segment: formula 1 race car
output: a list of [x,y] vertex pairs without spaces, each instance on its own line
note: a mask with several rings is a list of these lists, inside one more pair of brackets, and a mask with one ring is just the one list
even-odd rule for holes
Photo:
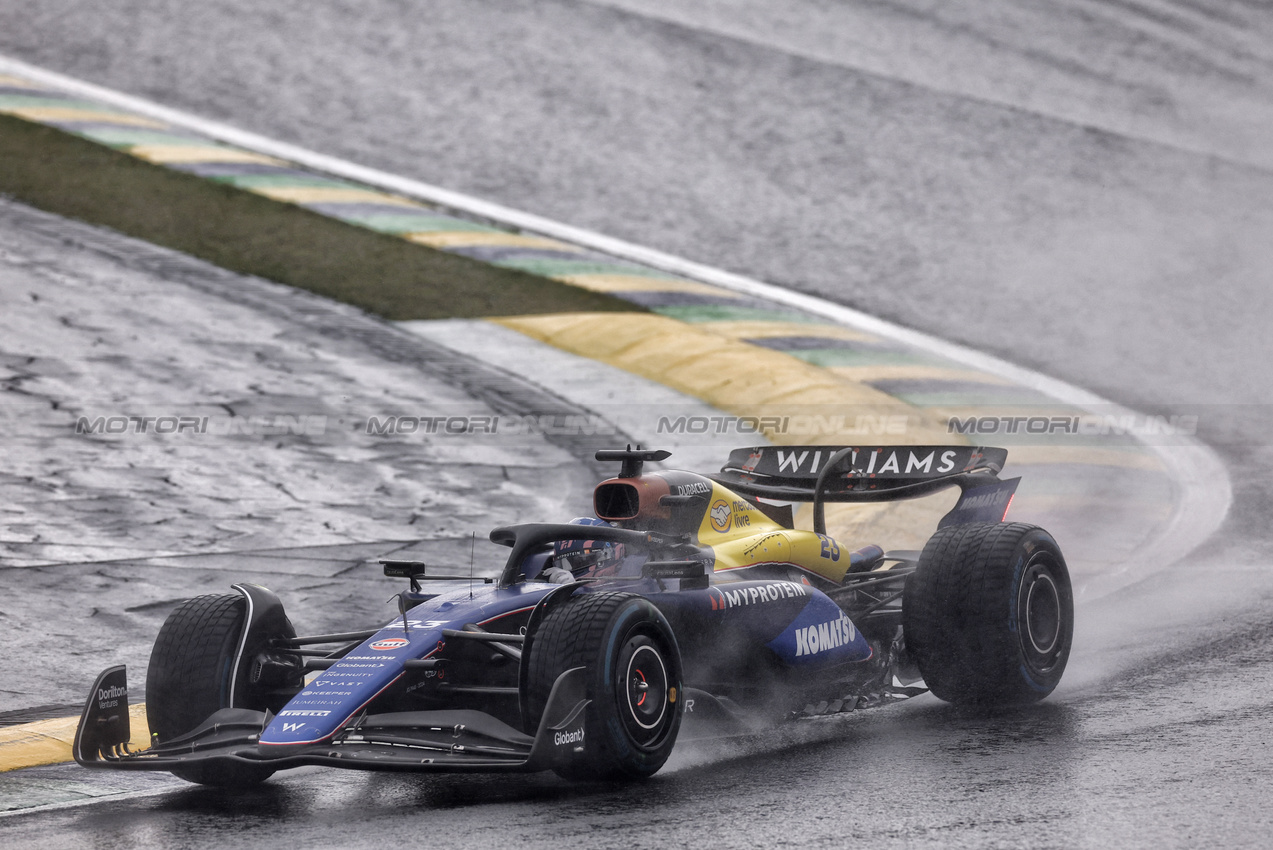
[[[993,447],[806,447],[736,449],[718,475],[643,470],[644,463],[666,460],[668,451],[606,450],[597,459],[622,463],[619,474],[594,488],[595,519],[496,528],[489,537],[510,550],[499,579],[436,574],[422,562],[383,560],[385,574],[409,582],[398,598],[401,615],[380,628],[298,637],[275,594],[254,584],[234,585],[236,593],[192,598],[173,610],[158,635],[147,674],[146,705],[153,745],[131,751],[126,672],[120,665],[101,674],[88,700],[74,742],[74,758],[86,767],[169,771],[192,782],[220,785],[260,782],[279,769],[313,764],[368,770],[443,771],[555,771],[566,778],[642,778],[657,772],[679,738],[755,733],[775,723],[875,706],[929,691],[946,701],[971,704],[1023,703],[1043,698],[1059,684],[1072,639],[1072,592],[1064,559],[1052,536],[1036,526],[1003,521],[1019,479],[998,479],[1008,452]],[[923,496],[953,486],[963,493],[920,553],[865,546],[849,553],[825,532],[825,503],[883,501]],[[792,503],[813,502],[812,530],[794,529]]]

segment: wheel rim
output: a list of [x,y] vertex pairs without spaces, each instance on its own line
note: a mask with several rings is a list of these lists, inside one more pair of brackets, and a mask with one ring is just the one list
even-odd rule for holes
[[1046,558],[1036,557],[1027,565],[1018,594],[1018,630],[1023,653],[1028,666],[1040,673],[1047,673],[1055,666],[1065,645],[1064,637],[1067,626],[1067,609],[1062,591]]
[[641,635],[629,640],[624,647],[618,671],[621,677],[618,689],[622,719],[632,741],[641,746],[655,746],[664,733],[671,715],[669,695],[670,686],[668,668],[660,647],[647,636]]
[[1041,572],[1027,590],[1027,599],[1025,607],[1026,621],[1025,632],[1032,645],[1035,652],[1041,655],[1050,654],[1055,648],[1060,635],[1061,616],[1060,599],[1055,583],[1049,574]]

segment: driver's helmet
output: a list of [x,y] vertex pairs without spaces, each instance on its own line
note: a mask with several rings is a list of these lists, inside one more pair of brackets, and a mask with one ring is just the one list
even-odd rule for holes
[[[613,574],[624,555],[624,544],[587,539],[558,540],[554,545],[553,566],[557,568],[567,570],[575,576],[592,576]],[[571,520],[571,524],[586,526],[609,527],[608,523],[602,520],[590,517],[579,517]]]

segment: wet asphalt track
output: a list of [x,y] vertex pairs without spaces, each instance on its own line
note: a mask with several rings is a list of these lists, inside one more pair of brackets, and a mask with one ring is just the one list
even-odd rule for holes
[[[805,744],[769,741],[708,753],[678,753],[671,771],[641,788],[568,790],[551,778],[398,778],[299,774],[247,799],[198,790],[0,821],[0,831],[19,845],[106,847],[281,843],[361,847],[417,839],[439,846],[625,846],[635,841],[723,846],[842,846],[849,837],[881,846],[1264,846],[1269,827],[1272,637],[1270,633],[1269,437],[1273,179],[1253,138],[1268,138],[1270,69],[1270,13],[1255,4],[997,4],[964,14],[906,2],[873,4],[838,31],[823,4],[800,4],[782,21],[767,20],[759,3],[720,15],[721,3],[479,3],[307,5],[1,3],[0,51],[298,143],[820,294],[995,352],[1144,409],[1196,412],[1235,477],[1235,507],[1221,537],[1149,580],[1089,605],[1079,650],[1059,694],[1037,710],[992,717],[965,716],[928,699],[836,722]],[[618,10],[649,7],[679,24]]]
[[[803,735],[709,749],[680,750],[657,780],[635,787],[569,787],[549,775],[488,777],[334,776],[306,769],[253,792],[235,793],[179,786],[156,796],[4,820],[0,828],[15,846],[118,848],[307,846],[360,847],[423,844],[432,847],[617,848],[643,846],[758,847],[976,847],[1130,847],[1263,846],[1272,822],[1267,809],[1268,748],[1248,735],[1272,679],[1268,627],[1236,629],[1182,665],[1159,663],[1147,671],[1079,690],[1031,709],[986,716],[965,714],[923,698],[882,711],[829,721]],[[82,781],[72,767],[32,771],[59,781]]]

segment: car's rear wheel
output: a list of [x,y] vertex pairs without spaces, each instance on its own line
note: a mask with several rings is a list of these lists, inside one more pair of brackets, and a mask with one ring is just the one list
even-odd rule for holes
[[[257,704],[248,679],[248,662],[235,663],[246,619],[246,601],[241,595],[209,595],[186,600],[170,614],[160,631],[153,648],[147,674],[146,697],[147,716],[152,736],[160,743],[190,732],[217,710],[232,707],[265,710],[265,704]],[[194,783],[222,786],[250,785],[262,782],[274,773],[274,769],[247,764],[212,762],[173,768],[174,775]]]
[[535,726],[545,710],[553,685],[562,672],[578,667],[586,668],[586,696],[590,700],[585,716],[586,735],[581,756],[554,769],[570,779],[629,779],[650,777],[662,767],[672,751],[680,725],[682,704],[682,673],[678,646],[667,619],[647,600],[634,594],[600,592],[578,594],[547,611],[529,647],[526,706]]
[[903,632],[906,645],[930,690],[945,701],[962,704],[1016,704],[1036,701],[1049,695],[1061,680],[1069,655],[1073,634],[1073,598],[1066,563],[1054,539],[1043,529],[1023,523],[978,523],[944,528],[930,538],[921,555],[917,569],[907,580],[903,601]]

